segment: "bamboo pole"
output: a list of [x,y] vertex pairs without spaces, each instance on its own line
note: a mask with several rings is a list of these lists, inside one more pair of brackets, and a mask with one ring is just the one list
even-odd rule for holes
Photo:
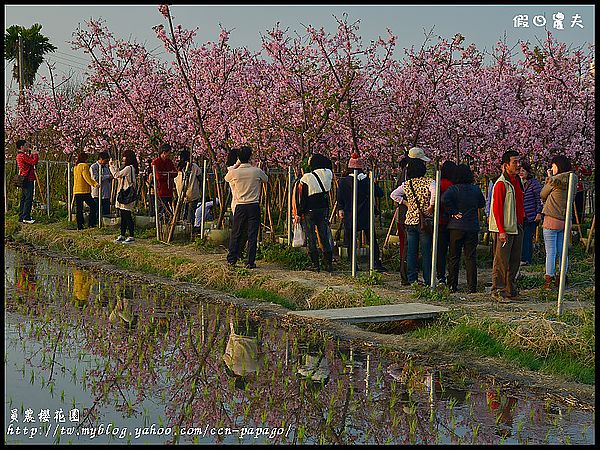
[[[201,211],[201,219],[200,234],[202,240],[205,236],[204,229],[204,220],[206,212],[205,209],[206,182],[207,174],[207,160],[203,158],[203,170],[202,175],[203,173],[202,186],[202,198],[201,202],[202,206]],[[213,208],[215,208],[215,202],[213,199]]]
[[293,176],[292,171],[292,167],[288,165],[288,177],[287,190],[288,188],[287,197],[287,221],[286,219],[287,227],[287,238],[288,246],[292,246],[292,178]]
[[157,173],[156,166],[152,165],[153,175],[154,194],[155,212],[156,235],[156,237],[159,242],[160,240],[160,225],[158,205],[158,200],[157,179],[156,181]]
[[568,256],[568,247],[569,237],[571,234],[572,216],[573,202],[575,186],[575,172],[570,172],[569,179],[568,192],[563,243],[563,249],[560,268],[560,278],[557,308],[557,315],[561,315],[562,311],[562,300],[564,296],[567,266]]
[[178,195],[177,202],[174,209],[173,215],[166,240],[167,244],[171,242],[174,231],[177,221],[178,216],[183,206],[186,190],[187,192],[187,185],[189,174],[190,162],[188,161],[185,169],[182,175],[182,186],[181,193]]
[[67,201],[68,217],[68,221],[71,222],[72,220],[72,204],[74,199],[74,195],[71,194],[71,164],[69,160],[67,163],[67,193],[68,197]]
[[588,231],[588,235],[586,243],[586,249],[585,247],[586,255],[589,251],[590,245],[592,239],[592,235],[594,231],[595,225],[595,214],[594,214],[591,225],[590,229]]
[[50,217],[50,161],[47,160],[46,163],[46,202],[47,216]]
[[386,247],[389,241],[391,234],[392,229],[398,216],[399,211],[399,207],[396,207],[395,211],[390,224],[384,243],[383,247]]

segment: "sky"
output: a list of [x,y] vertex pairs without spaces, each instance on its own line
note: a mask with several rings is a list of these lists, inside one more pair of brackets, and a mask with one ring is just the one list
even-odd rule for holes
[[[594,42],[595,23],[594,18],[595,6],[591,4],[554,4],[450,5],[437,4],[421,5],[358,4],[290,5],[207,5],[173,4],[170,9],[175,23],[190,29],[198,27],[196,42],[216,41],[220,30],[219,23],[232,32],[229,43],[235,47],[245,46],[252,50],[260,50],[262,36],[279,22],[281,29],[295,30],[304,35],[303,25],[311,25],[317,28],[324,27],[327,32],[334,33],[336,28],[335,16],[340,17],[347,12],[349,22],[360,20],[360,34],[364,43],[386,36],[388,27],[398,38],[397,57],[403,57],[402,49],[421,45],[427,31],[434,27],[434,36],[450,37],[459,32],[465,37],[465,44],[475,43],[479,50],[490,50],[506,34],[508,43],[512,45],[523,39],[534,43],[545,38],[547,30],[552,32],[558,39],[576,47]],[[53,72],[58,79],[71,73],[81,80],[89,57],[73,50],[68,42],[79,25],[85,27],[85,20],[102,18],[116,37],[143,43],[156,55],[168,58],[152,29],[154,25],[167,23],[158,10],[158,4],[115,5],[13,5],[4,5],[5,29],[16,24],[30,28],[35,22],[42,25],[41,31],[59,50],[47,55],[47,61],[54,64]],[[5,95],[11,84],[17,88],[18,82],[12,80],[12,63],[5,61]],[[560,12],[564,15],[563,30],[554,29],[553,15]],[[528,15],[528,27],[516,27],[514,19],[518,15]],[[44,63],[38,74],[47,76],[48,71]],[[574,16],[578,16],[580,25],[572,23]],[[534,24],[534,16],[543,16],[544,20],[538,17]]]

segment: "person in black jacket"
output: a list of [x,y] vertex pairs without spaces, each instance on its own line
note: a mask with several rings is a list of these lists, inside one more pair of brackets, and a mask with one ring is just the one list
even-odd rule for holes
[[[353,185],[354,169],[358,169],[357,182],[357,238],[360,231],[370,232],[370,208],[369,181],[368,177],[362,170],[362,162],[357,154],[353,153],[349,162],[345,176],[340,179],[337,195],[337,203],[339,208],[338,215],[343,220],[344,230],[344,244],[348,250],[348,256],[351,260],[352,242],[353,204]],[[380,259],[380,249],[375,235],[374,250],[374,267],[377,272],[387,272]],[[374,194],[377,199],[383,197],[383,191],[376,183],[374,186]]]
[[478,208],[485,207],[486,201],[478,185],[473,184],[474,180],[472,172],[466,164],[460,164],[456,170],[454,180],[455,184],[449,187],[441,197],[441,201],[449,217],[447,228],[449,233],[448,285],[452,292],[457,292],[461,249],[464,249],[467,277],[468,293],[474,293],[477,289],[477,269],[476,250],[478,242],[479,225],[478,216]]
[[302,226],[305,232],[313,269],[320,272],[319,256],[317,240],[317,232],[323,249],[323,255],[325,262],[325,267],[328,272],[332,272],[333,250],[328,214],[329,210],[329,193],[332,184],[333,174],[330,160],[324,156],[314,153],[308,161],[310,171],[304,174],[297,184],[296,195],[297,214],[294,220],[296,224],[302,221]]

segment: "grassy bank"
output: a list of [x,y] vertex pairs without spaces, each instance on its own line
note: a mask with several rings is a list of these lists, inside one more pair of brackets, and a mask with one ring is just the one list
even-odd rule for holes
[[[277,268],[291,270],[278,278],[269,275],[269,271],[253,271],[242,268],[229,268],[223,262],[208,258],[209,254],[223,252],[203,241],[190,244],[162,245],[155,240],[153,230],[140,230],[136,232],[137,244],[129,246],[114,243],[115,230],[108,228],[74,231],[74,225],[63,219],[55,222],[37,223],[33,226],[19,224],[15,215],[7,215],[5,219],[5,235],[7,239],[25,243],[88,260],[105,262],[120,268],[192,283],[239,297],[275,303],[292,310],[352,307],[388,304],[394,301],[377,293],[377,287],[383,283],[381,274],[363,275],[356,280],[349,277],[336,277],[336,282],[344,288],[331,288],[325,279],[312,285],[298,281],[303,279],[302,272],[292,272],[304,268],[308,262],[306,254],[299,250],[276,244],[265,244],[260,247],[259,256],[263,261],[275,263]],[[517,367],[552,375],[567,380],[594,385],[595,371],[595,332],[593,302],[594,285],[593,262],[574,253],[569,277],[584,283],[577,297],[587,309],[566,312],[558,319],[552,312],[536,313],[524,311],[520,320],[495,318],[482,319],[460,312],[460,308],[425,327],[405,333],[406,338],[421,343],[420,347],[440,350],[450,355],[458,353],[475,357],[489,357],[510,362]],[[435,289],[415,285],[407,296],[409,301],[432,302],[452,305],[459,300],[443,285]],[[539,282],[533,274],[522,279],[523,287],[537,288]]]
[[408,336],[428,341],[431,346],[443,350],[464,352],[479,356],[500,358],[524,368],[552,375],[557,375],[566,380],[587,384],[595,384],[595,324],[593,311],[582,309],[572,312],[565,312],[558,319],[553,312],[530,314],[522,320],[507,322],[491,318],[481,321],[465,315],[456,317],[448,315],[442,320],[423,328],[407,333]]

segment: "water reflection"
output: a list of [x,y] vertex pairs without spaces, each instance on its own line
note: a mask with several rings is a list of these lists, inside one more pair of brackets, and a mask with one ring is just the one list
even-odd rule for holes
[[[272,319],[261,319],[256,313],[225,306],[201,303],[189,308],[189,298],[132,284],[127,280],[98,275],[53,261],[6,249],[5,282],[5,309],[35,316],[19,324],[9,324],[7,364],[14,377],[7,377],[6,391],[14,403],[40,410],[53,399],[58,385],[83,413],[77,431],[111,421],[132,431],[137,426],[171,427],[172,435],[140,434],[136,442],[311,443],[395,443],[404,444],[530,442],[563,443],[568,435],[572,443],[594,443],[593,414],[575,410],[570,418],[562,416],[557,424],[543,402],[518,398],[488,383],[468,382],[459,389],[447,374],[433,368],[419,367],[410,360],[383,358],[375,348],[367,351],[349,347],[319,332],[282,326]],[[32,395],[27,375],[31,370],[44,379],[42,392]],[[72,436],[73,442],[89,442],[89,436]],[[28,301],[19,301],[23,289],[29,294]],[[199,435],[182,434],[186,429],[197,429]],[[107,436],[95,438],[94,443],[110,441]],[[44,309],[36,306],[42,298],[47,300]],[[30,442],[12,437],[6,442]],[[49,442],[39,437],[31,442]],[[258,430],[270,432],[256,436]],[[62,374],[76,374],[61,379]]]

